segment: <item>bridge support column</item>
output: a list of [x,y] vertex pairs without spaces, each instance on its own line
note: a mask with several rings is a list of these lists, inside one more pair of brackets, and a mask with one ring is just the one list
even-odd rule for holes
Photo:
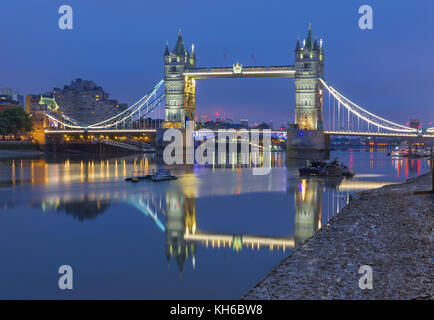
[[181,33],[179,32],[177,41],[171,53],[167,43],[164,55],[164,69],[165,91],[166,95],[165,104],[165,119],[164,128],[185,128],[187,121],[195,121],[195,79],[184,77],[184,72],[186,68],[195,68],[196,64],[196,57],[194,51],[194,46],[192,46],[191,53],[185,49]]
[[316,130],[304,130],[292,128],[287,131],[287,144],[286,148],[287,152],[287,158],[292,159],[306,159],[310,160],[315,159],[325,159],[329,158],[330,150],[330,136],[325,134],[324,131]]
[[39,143],[40,147],[44,148],[46,143],[46,138],[44,129],[36,129],[32,131],[32,135],[33,139],[37,141]]
[[156,147],[157,155],[162,156],[165,148],[171,143],[171,147],[173,147],[182,149],[183,155],[182,164],[194,164],[194,151],[195,153],[194,145],[194,141],[193,132],[194,128],[190,127],[186,129],[180,129],[176,128],[176,130],[182,134],[182,138],[177,139],[177,138],[171,141],[164,141],[164,135],[166,131],[171,129],[162,129],[157,131]]

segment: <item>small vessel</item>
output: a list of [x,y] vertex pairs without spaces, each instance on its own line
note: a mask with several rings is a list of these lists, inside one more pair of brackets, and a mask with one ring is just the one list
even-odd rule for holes
[[325,165],[325,162],[321,161],[308,161],[306,166],[299,168],[299,171],[300,175],[319,175],[320,172],[322,167]]
[[412,147],[412,146],[408,147],[404,147],[400,146],[402,147],[396,147],[396,149],[392,151],[389,155],[393,157],[400,157],[417,158],[430,157],[431,155],[431,149],[426,147],[418,147],[416,146]]
[[319,174],[321,176],[326,176],[335,177],[342,176],[351,177],[355,175],[353,171],[346,166],[339,162],[337,158],[332,161],[326,163],[322,168]]
[[172,176],[169,170],[165,170],[167,171],[159,171],[152,176],[152,181],[155,182],[172,180],[176,180],[177,178],[176,176]]
[[398,146],[392,151],[391,151],[389,155],[393,157],[403,157],[407,156],[409,151],[408,148],[407,148],[403,146]]
[[349,168],[341,163],[336,157],[334,160],[328,161],[311,161],[313,162],[308,161],[307,166],[299,168],[300,175],[317,176],[336,177],[343,176],[350,177],[354,176],[354,172]]
[[168,170],[162,171],[164,170],[159,169],[156,173],[154,170],[134,171],[132,172],[132,176],[125,179],[125,181],[127,181],[135,183],[142,181],[151,181],[155,182],[172,180],[176,180],[178,178],[175,176],[171,175],[170,171]]
[[421,148],[423,149],[417,149],[413,151],[408,154],[409,157],[419,158],[426,157],[431,157],[431,150],[430,150],[426,148]]
[[155,171],[153,170],[142,170],[140,171],[134,171],[132,172],[132,176],[125,179],[125,181],[135,182],[151,180],[155,173]]

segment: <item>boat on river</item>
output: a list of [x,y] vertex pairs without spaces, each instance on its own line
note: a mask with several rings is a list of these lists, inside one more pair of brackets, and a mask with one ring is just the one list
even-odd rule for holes
[[172,180],[176,180],[177,178],[176,176],[172,176],[169,170],[165,170],[167,171],[160,171],[153,175],[152,177],[152,181],[155,182]]
[[161,170],[159,169],[158,171],[152,170],[148,170],[134,171],[132,172],[132,176],[125,179],[125,181],[127,181],[135,183],[143,181],[151,181],[155,182],[172,180],[176,180],[178,178],[175,176],[171,175],[170,171],[168,170]]
[[396,147],[396,149],[387,154],[393,157],[399,157],[418,158],[430,157],[432,156],[432,152],[431,148],[423,147],[404,147],[400,146],[402,147]]
[[125,181],[133,182],[146,181],[151,181],[153,176],[155,173],[155,171],[153,170],[141,170],[139,171],[134,171],[132,172],[132,176],[125,179]]
[[307,165],[299,168],[300,175],[305,176],[314,176],[335,177],[343,176],[346,177],[350,177],[354,176],[354,172],[349,168],[341,163],[336,157],[334,160],[326,161],[308,161]]

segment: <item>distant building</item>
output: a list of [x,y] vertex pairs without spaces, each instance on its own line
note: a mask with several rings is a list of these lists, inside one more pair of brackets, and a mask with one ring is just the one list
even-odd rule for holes
[[260,124],[255,123],[254,128],[255,129],[265,130],[266,129],[271,129],[271,125],[266,123],[267,122],[263,122]]
[[420,129],[421,128],[420,121],[421,120],[413,119],[415,120],[410,120],[409,126],[412,128],[416,129]]
[[225,119],[223,115],[218,113],[216,113],[216,118],[215,122],[218,123],[223,124],[225,121]]
[[210,121],[208,114],[201,114],[200,117],[199,122],[203,125],[207,123],[209,121]]
[[240,126],[244,128],[248,128],[249,126],[249,121],[246,119],[241,119],[240,122]]
[[47,106],[39,104],[41,96],[42,95],[34,95],[30,94],[26,96],[26,113],[31,114],[32,117],[33,127],[34,130],[41,130],[44,128],[45,118],[45,111],[47,110]]
[[60,108],[60,111],[72,118],[85,124],[93,124],[107,119],[127,109],[127,104],[119,104],[117,100],[109,99],[109,94],[104,91],[101,87],[96,85],[94,81],[83,80],[78,78],[69,85],[65,85],[63,89],[55,88],[53,91],[53,95]]
[[4,88],[0,89],[0,113],[3,113],[5,109],[20,108],[24,110],[24,108],[23,97],[16,92],[15,92],[11,89],[7,88]]
[[9,97],[10,100],[17,104],[21,106],[24,106],[24,100],[22,95],[19,95],[19,93],[9,88],[4,88],[0,89],[0,96],[5,96]]

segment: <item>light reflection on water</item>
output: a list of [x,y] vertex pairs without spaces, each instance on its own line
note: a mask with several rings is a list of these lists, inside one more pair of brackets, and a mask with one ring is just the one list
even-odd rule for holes
[[[0,267],[0,298],[166,298],[170,299],[211,298],[236,298],[253,285],[294,248],[309,238],[347,203],[349,194],[361,190],[375,188],[421,174],[429,170],[428,161],[423,159],[393,159],[386,156],[386,150],[363,149],[359,151],[336,152],[331,156],[337,156],[357,173],[354,179],[299,178],[296,166],[286,166],[285,153],[273,153],[271,174],[264,176],[253,176],[251,169],[234,166],[228,168],[188,166],[170,168],[179,177],[177,181],[158,183],[146,182],[134,184],[123,181],[132,171],[157,169],[157,161],[153,155],[99,160],[27,160],[1,161],[0,166],[0,253],[4,262]],[[57,268],[63,264],[71,264],[77,275],[76,289],[69,293],[57,289]],[[32,267],[33,278],[22,277],[28,266]]]

